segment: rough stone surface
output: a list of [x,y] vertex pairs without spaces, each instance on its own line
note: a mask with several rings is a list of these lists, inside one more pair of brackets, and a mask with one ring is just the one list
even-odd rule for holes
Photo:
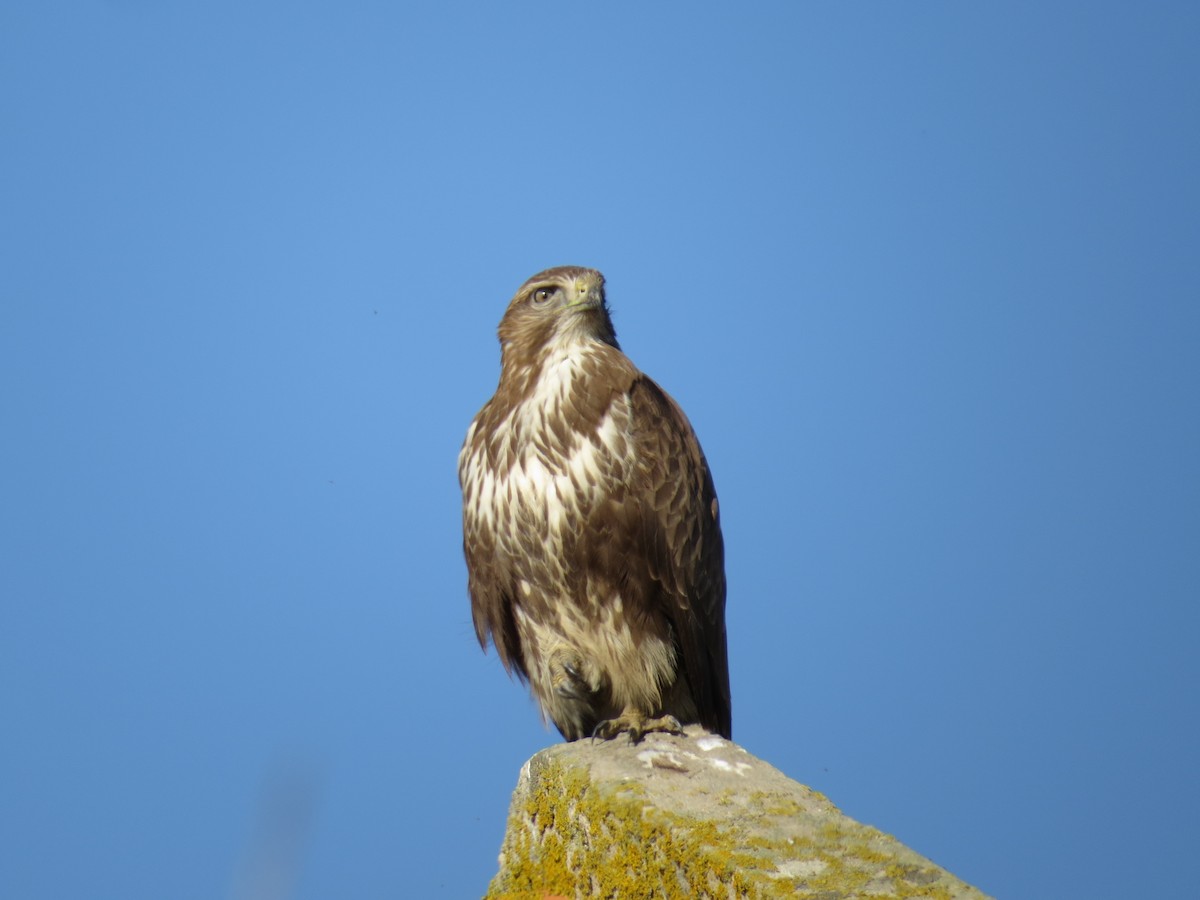
[[653,734],[635,746],[623,736],[608,742],[581,741],[554,746],[535,755],[523,766],[513,798],[498,873],[490,885],[488,897],[533,900],[549,898],[765,898],[788,897],[828,900],[847,898],[969,898],[983,900],[986,896],[884,833],[844,816],[826,797],[797,783],[737,745],[691,727],[685,736]]

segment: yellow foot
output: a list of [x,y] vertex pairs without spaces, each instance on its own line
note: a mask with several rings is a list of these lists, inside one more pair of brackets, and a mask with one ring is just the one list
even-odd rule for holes
[[661,732],[678,735],[684,733],[679,721],[673,716],[667,715],[657,718],[651,718],[627,709],[618,717],[600,722],[593,731],[592,737],[609,740],[622,733],[628,733],[633,744],[639,743],[647,732]]

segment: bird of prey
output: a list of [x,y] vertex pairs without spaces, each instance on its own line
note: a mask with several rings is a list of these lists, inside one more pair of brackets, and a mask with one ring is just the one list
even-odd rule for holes
[[696,723],[728,738],[732,730],[724,612],[726,589],[718,503],[710,471],[692,427],[677,403],[629,360],[619,348],[606,301],[603,275],[592,269],[570,266],[549,269],[530,277],[511,300],[499,326],[501,371],[498,388],[470,424],[457,464],[463,499],[464,548],[475,632],[485,652],[489,637],[506,669],[528,683],[543,713],[567,740],[628,734],[635,743],[650,731],[679,733],[683,724]]

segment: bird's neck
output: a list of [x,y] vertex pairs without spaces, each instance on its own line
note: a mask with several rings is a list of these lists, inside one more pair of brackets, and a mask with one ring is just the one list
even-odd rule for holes
[[618,349],[615,340],[605,341],[593,338],[583,338],[567,341],[560,341],[544,345],[533,352],[523,351],[519,348],[507,346],[503,348],[500,388],[517,402],[531,398],[535,393],[553,388],[564,393],[568,392],[587,364],[601,355]]

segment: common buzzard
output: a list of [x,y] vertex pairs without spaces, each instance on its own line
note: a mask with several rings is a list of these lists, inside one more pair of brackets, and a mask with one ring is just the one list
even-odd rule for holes
[[459,457],[465,550],[475,632],[485,650],[489,636],[505,668],[527,682],[542,711],[568,740],[628,732],[635,742],[648,731],[679,732],[682,724],[697,723],[728,738],[732,729],[724,612],[726,588],[717,498],[708,466],[692,427],[675,401],[633,365],[618,347],[599,271],[560,266],[534,275],[515,293],[500,324],[501,374],[496,392],[473,419]]

